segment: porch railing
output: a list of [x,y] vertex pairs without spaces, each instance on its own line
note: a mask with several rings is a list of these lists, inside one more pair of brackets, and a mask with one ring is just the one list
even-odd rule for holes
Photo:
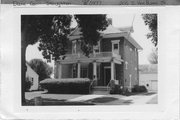
[[89,88],[89,92],[91,92],[91,90],[92,90],[94,86],[94,82],[98,81],[95,79],[93,79],[90,84]]
[[[120,57],[120,55],[112,52],[100,52],[98,53],[93,53],[89,55],[89,58],[95,58],[109,57]],[[68,59],[73,59],[84,58],[88,58],[88,57],[82,54],[82,53],[79,53],[75,54],[67,54],[63,56],[65,56],[65,60]]]

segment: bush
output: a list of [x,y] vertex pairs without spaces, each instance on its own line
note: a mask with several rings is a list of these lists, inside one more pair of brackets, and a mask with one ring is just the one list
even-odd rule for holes
[[120,90],[120,85],[115,85],[112,89],[111,87],[110,94],[121,94],[122,92],[121,88]]
[[49,93],[54,93],[69,94],[88,94],[89,92],[90,80],[87,78],[71,78],[67,79],[46,79],[40,82],[40,86],[41,84],[42,88],[47,89]]
[[115,84],[115,81],[113,80],[111,80],[110,85],[110,94],[122,94],[122,90],[120,85]]
[[143,86],[136,85],[132,88],[132,92],[147,92],[147,91],[146,87],[142,85]]
[[25,91],[28,92],[32,85],[33,84],[32,81],[30,81],[28,77],[26,77],[25,84]]

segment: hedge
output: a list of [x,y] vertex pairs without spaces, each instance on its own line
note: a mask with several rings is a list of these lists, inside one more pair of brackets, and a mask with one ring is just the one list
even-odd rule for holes
[[89,92],[90,80],[87,78],[69,78],[65,79],[46,79],[40,82],[40,86],[41,84],[42,88],[47,89],[49,93],[54,93],[69,94],[88,94]]
[[33,84],[32,81],[30,81],[29,77],[26,77],[25,82],[25,91],[28,92]]
[[145,86],[144,85],[140,86],[139,85],[135,85],[132,89],[132,92],[137,92],[135,93],[140,92],[147,92],[147,90]]

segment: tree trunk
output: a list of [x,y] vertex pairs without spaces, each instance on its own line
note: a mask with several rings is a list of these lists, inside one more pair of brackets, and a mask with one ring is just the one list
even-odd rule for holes
[[22,103],[20,104],[25,105],[26,104],[25,95],[25,85],[26,73],[27,69],[26,64],[26,50],[27,46],[24,39],[24,38],[22,34],[21,43],[21,101]]

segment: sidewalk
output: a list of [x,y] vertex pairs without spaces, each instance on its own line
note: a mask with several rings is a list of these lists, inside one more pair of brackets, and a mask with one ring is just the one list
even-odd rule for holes
[[80,101],[82,102],[87,101],[91,99],[93,99],[105,96],[106,95],[85,95],[75,98],[67,100],[67,101],[71,102]]

